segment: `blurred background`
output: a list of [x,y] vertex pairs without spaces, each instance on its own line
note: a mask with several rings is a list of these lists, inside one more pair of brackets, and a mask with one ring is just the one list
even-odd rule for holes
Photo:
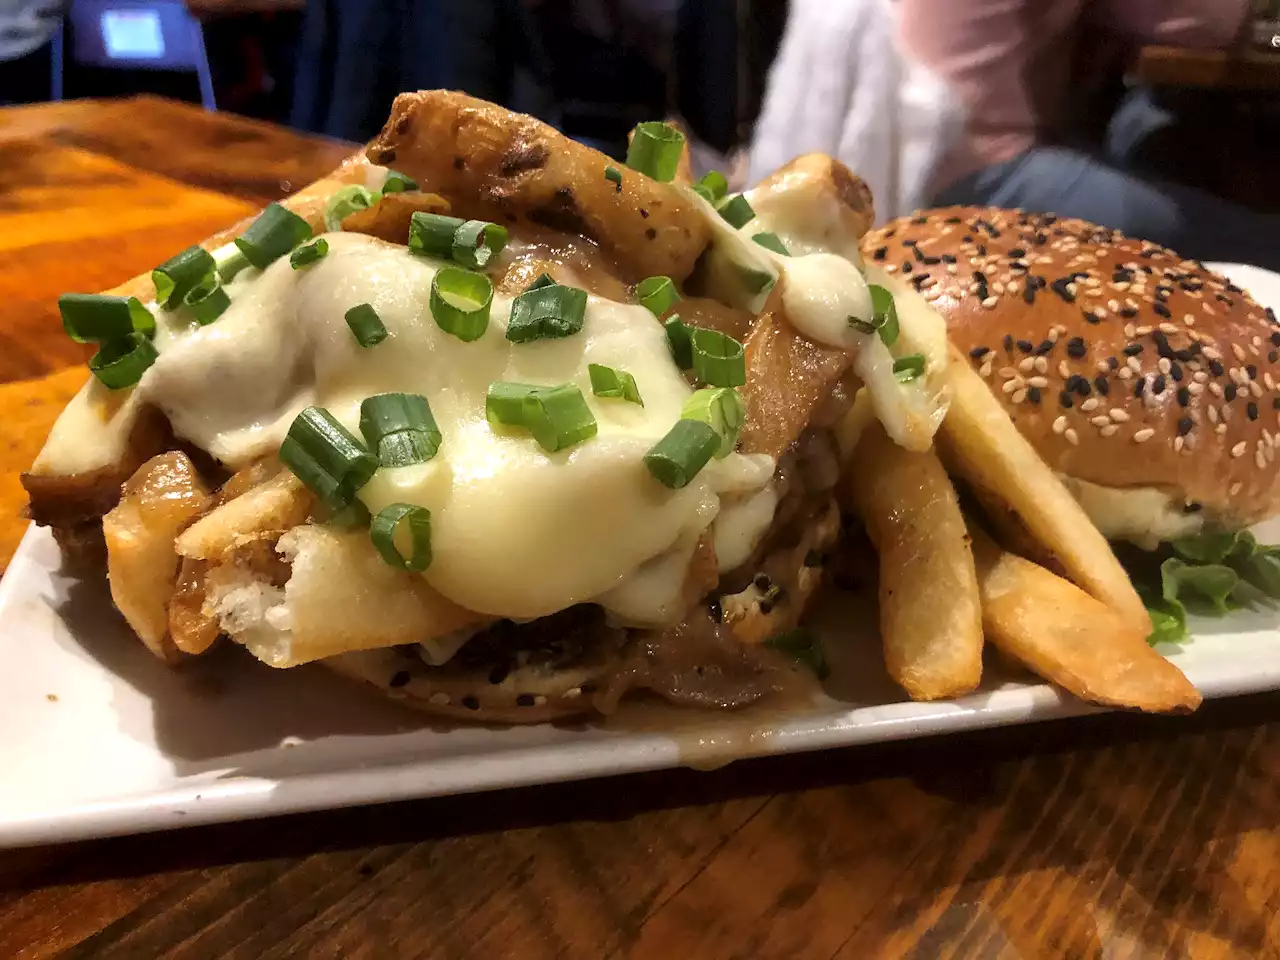
[[693,142],[695,168],[722,168],[744,187],[802,152],[820,150],[838,156],[872,185],[880,220],[932,203],[987,203],[1085,217],[1185,251],[1280,267],[1280,188],[1280,0],[527,0],[0,0],[0,105],[151,92],[340,139],[363,142],[378,131],[397,91],[452,87],[528,112],[620,158],[628,131],[637,121],[664,116],[683,125]]

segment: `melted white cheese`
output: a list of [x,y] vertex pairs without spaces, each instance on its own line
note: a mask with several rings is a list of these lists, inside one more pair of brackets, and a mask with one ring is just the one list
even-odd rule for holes
[[1153,550],[1162,542],[1199,533],[1205,522],[1203,512],[1187,513],[1182,509],[1182,503],[1159,489],[1146,487],[1124,488],[1107,487],[1059,474],[1060,478],[1102,534],[1110,540],[1126,540],[1144,549]]
[[796,170],[745,193],[757,217],[743,227],[743,232],[749,237],[761,232],[775,232],[793,256],[831,252],[850,262],[860,270],[863,264],[858,238],[850,230],[834,190],[827,191],[828,184],[814,178],[810,172]]
[[[126,403],[159,406],[180,436],[236,468],[277,450],[297,412],[312,403],[324,407],[357,436],[360,403],[371,394],[402,391],[425,394],[444,437],[440,453],[425,465],[379,472],[359,495],[373,513],[393,502],[415,503],[431,510],[433,563],[423,575],[437,591],[463,607],[495,616],[527,620],[598,598],[608,608],[610,592],[633,580],[615,612],[621,619],[660,623],[669,615],[669,581],[641,568],[654,559],[694,544],[717,516],[720,492],[739,494],[765,487],[774,469],[770,458],[732,456],[709,465],[684,490],[669,491],[650,476],[641,458],[676,422],[691,389],[672,361],[663,329],[645,308],[589,297],[583,331],[573,337],[514,345],[504,338],[511,300],[495,296],[488,330],[477,342],[465,343],[439,329],[428,308],[430,286],[439,264],[362,234],[326,234],[330,253],[311,267],[294,271],[286,257],[231,284],[232,306],[214,323],[204,328],[164,314],[157,340],[160,355]],[[529,435],[493,431],[484,416],[486,388],[496,380],[541,384],[576,383],[598,421],[598,436],[564,451],[548,455]],[[620,368],[635,376],[645,406],[593,396],[586,365],[594,362]],[[95,435],[94,418],[83,405],[51,439],[44,457],[60,469],[75,458],[80,437]],[[390,336],[372,349],[359,348],[344,319],[347,308],[372,303]]]

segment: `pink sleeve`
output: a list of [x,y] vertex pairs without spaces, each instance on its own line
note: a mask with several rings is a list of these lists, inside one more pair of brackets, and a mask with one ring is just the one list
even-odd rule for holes
[[1139,42],[1202,48],[1225,48],[1231,46],[1239,33],[1250,8],[1250,0],[1104,0],[1093,7],[1091,19],[1095,25],[1132,36]]

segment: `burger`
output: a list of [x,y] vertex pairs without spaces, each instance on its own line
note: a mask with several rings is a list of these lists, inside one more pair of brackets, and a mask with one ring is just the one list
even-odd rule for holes
[[946,334],[935,314],[904,308],[887,336],[885,290],[868,286],[857,244],[874,215],[863,183],[830,157],[804,157],[749,195],[728,196],[723,176],[681,183],[681,137],[665,124],[641,125],[625,167],[534,120],[458,94],[438,91],[401,95],[381,135],[331,176],[106,294],[65,295],[59,303],[68,334],[97,346],[88,383],[59,419],[25,482],[33,520],[54,530],[69,566],[108,573],[114,603],[149,650],[177,664],[230,640],[277,669],[318,662],[434,714],[476,721],[533,722],[608,711],[630,690],[647,690],[675,704],[733,708],[790,688],[815,652],[792,632],[817,588],[841,522],[832,495],[840,470],[833,430],[862,387],[894,442],[925,450],[945,413]]
[[990,208],[949,207],[895,220],[862,238],[866,259],[914,287],[945,318],[950,338],[990,387],[1018,428],[1056,472],[1106,537],[1137,547],[1123,554],[1149,599],[1158,637],[1181,637],[1185,601],[1219,613],[1233,605],[1280,596],[1280,553],[1256,544],[1246,528],[1280,512],[1280,473],[1275,466],[1280,437],[1280,320],[1238,285],[1173,251],[1081,220]]

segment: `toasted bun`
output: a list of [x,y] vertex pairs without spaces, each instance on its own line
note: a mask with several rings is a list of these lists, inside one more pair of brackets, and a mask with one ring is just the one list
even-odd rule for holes
[[950,336],[1001,399],[1014,422],[1053,468],[1065,476],[1110,488],[1155,487],[1226,525],[1248,524],[1280,511],[1280,474],[1274,461],[1280,440],[1280,324],[1273,313],[1223,277],[1164,248],[1079,220],[988,208],[951,207],[897,220],[863,238],[866,258],[911,281],[947,320]]

